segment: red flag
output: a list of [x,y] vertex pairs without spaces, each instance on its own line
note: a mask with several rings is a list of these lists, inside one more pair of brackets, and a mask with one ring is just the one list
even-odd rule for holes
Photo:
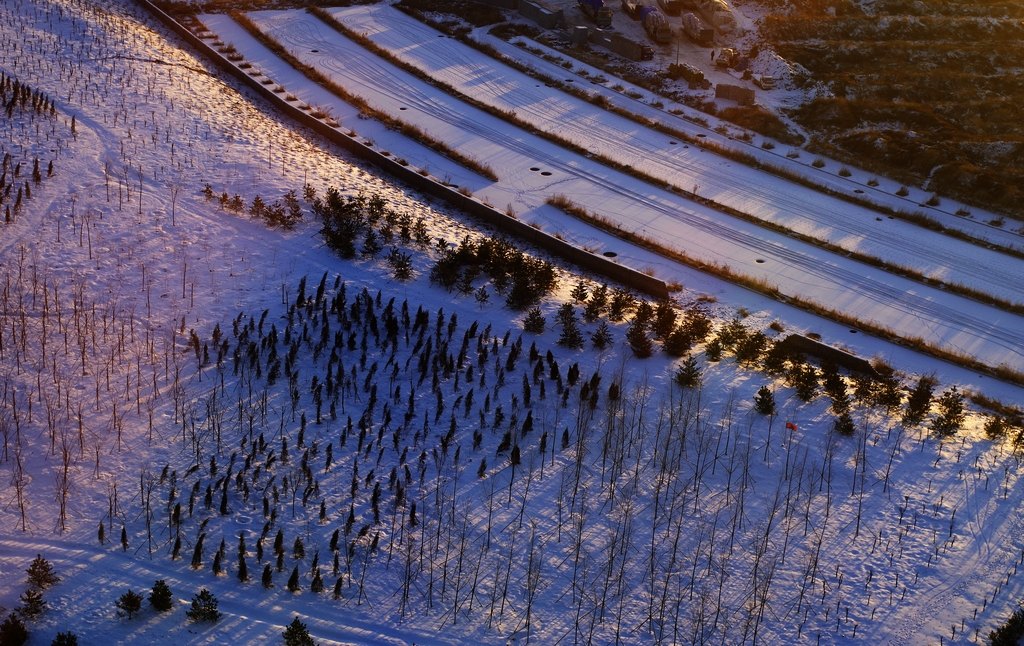
[[785,427],[787,428],[786,429],[794,431],[798,430],[798,428],[796,424],[792,422],[786,422]]

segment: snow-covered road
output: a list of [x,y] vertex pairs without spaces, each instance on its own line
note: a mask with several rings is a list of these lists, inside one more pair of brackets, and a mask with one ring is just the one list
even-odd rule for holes
[[[374,55],[307,13],[285,11],[253,13],[252,18],[306,64],[312,65],[377,108],[413,124],[499,170],[500,181],[484,192],[493,203],[536,209],[551,195],[563,193],[593,212],[705,262],[727,265],[731,270],[768,282],[784,295],[810,301],[888,329],[905,338],[916,339],[974,357],[991,366],[1004,365],[1016,370],[1024,369],[1024,324],[1020,317],[868,266],[690,202],[667,190],[654,187],[525,132],[434,87]],[[960,282],[980,288],[982,279],[1000,275],[1007,290],[1019,294],[1022,269],[1016,273],[993,261],[994,267],[971,280],[959,275]],[[239,40],[243,30],[225,17],[208,16],[203,18],[228,42]],[[971,253],[992,252],[937,236],[954,248],[968,248]],[[924,231],[901,224],[904,240]],[[950,264],[978,266],[970,255]],[[602,118],[600,109],[592,108],[593,119]],[[435,34],[433,39],[456,46]],[[288,80],[306,84],[311,81],[297,78]],[[692,153],[711,158],[711,152]],[[504,96],[517,95],[509,87]]]
[[[541,130],[565,138],[601,156],[632,167],[686,190],[696,187],[699,195],[797,233],[900,266],[909,267],[940,281],[970,285],[1006,300],[1024,304],[1024,260],[995,251],[977,247],[908,223],[893,221],[877,212],[728,159],[707,150],[674,142],[662,133],[605,110],[596,110],[583,100],[550,87],[451,38],[438,38],[438,32],[384,3],[334,9],[331,14],[354,31],[364,35],[405,62],[478,101],[498,109],[513,112],[518,118]],[[596,84],[590,87],[610,101],[621,94]],[[647,118],[671,119],[683,126],[686,122],[667,114],[645,114]]]

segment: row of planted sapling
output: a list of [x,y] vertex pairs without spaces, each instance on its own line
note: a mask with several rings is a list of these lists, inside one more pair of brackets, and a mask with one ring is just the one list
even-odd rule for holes
[[[599,366],[588,376],[578,360],[563,371],[554,352],[536,347],[543,338],[492,329],[363,289],[352,296],[348,284],[324,276],[314,291],[301,284],[282,317],[241,315],[206,341],[190,336],[195,374],[175,406],[177,433],[190,468],[143,475],[141,501],[165,501],[118,519],[131,525],[152,517],[161,530],[144,532],[147,548],[180,559],[191,553],[193,567],[248,580],[253,557],[262,586],[326,594],[343,603],[384,605],[400,616],[424,614],[444,623],[475,623],[500,632],[530,631],[555,598],[577,617],[570,632],[580,641],[647,630],[663,641],[731,634],[752,639],[763,631],[780,579],[793,579],[800,590],[797,614],[788,618],[801,632],[834,629],[852,635],[896,606],[918,580],[900,568],[904,554],[929,548],[928,565],[954,552],[958,531],[954,503],[904,500],[893,537],[882,528],[894,521],[869,498],[914,485],[900,459],[926,437],[909,438],[914,419],[884,430],[869,403],[855,410],[842,377],[829,368],[825,380],[837,424],[772,438],[776,406],[754,401],[759,415],[737,400],[713,415],[701,404],[706,363],[688,389],[676,385],[667,396]],[[831,551],[850,541],[862,545],[874,567],[848,572]],[[973,450],[978,472],[990,478],[996,457],[962,444],[957,461]],[[894,408],[901,400],[891,377],[872,388]],[[804,394],[787,402],[790,412],[813,405],[817,387],[802,386]],[[952,416],[954,404],[943,404],[930,423],[939,436]],[[806,381],[818,369],[789,357],[782,362]],[[736,349],[737,325],[733,322],[712,339]],[[843,600],[852,585],[860,586],[869,603],[864,609]],[[241,532],[234,558],[226,553],[226,537]],[[220,548],[209,550],[206,537],[220,529]],[[264,519],[260,530],[238,521],[251,516]],[[586,359],[563,343],[556,352]],[[645,626],[622,624],[642,614]],[[885,465],[884,481],[868,479]]]

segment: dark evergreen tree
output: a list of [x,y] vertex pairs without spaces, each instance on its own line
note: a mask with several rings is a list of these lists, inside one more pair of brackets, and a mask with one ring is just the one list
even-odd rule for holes
[[293,570],[289,578],[286,586],[288,590],[293,593],[300,591],[299,579],[299,575],[298,566],[296,565]]
[[598,325],[597,329],[591,334],[591,343],[595,349],[601,350],[611,345],[613,340],[613,336],[610,328],[606,321],[601,321]]
[[584,320],[588,322],[593,322],[603,314],[607,308],[608,304],[608,286],[603,284],[594,290],[586,304],[584,311]]
[[964,396],[955,385],[940,396],[937,401],[938,407],[938,414],[932,423],[933,430],[941,436],[948,436],[952,435],[961,428],[966,417]]
[[915,425],[922,422],[929,409],[936,381],[932,376],[921,376],[908,399],[902,420],[905,425]]
[[261,582],[264,588],[269,588],[273,587],[272,572],[272,568],[268,562],[264,567],[262,575]]
[[24,624],[16,614],[10,613],[4,621],[0,625],[0,644],[14,646],[21,646],[27,642],[29,634]]
[[205,534],[200,534],[196,544],[194,548],[191,563],[191,567],[194,569],[199,569],[202,565],[203,545]]
[[1024,638],[1024,607],[1018,607],[1011,615],[1004,624],[989,633],[989,640],[990,646],[1018,646]]
[[284,642],[285,646],[315,646],[315,643],[311,637],[305,624],[296,616],[283,633]]
[[115,604],[119,613],[125,616],[131,620],[137,612],[141,609],[142,600],[142,596],[132,590],[129,589],[117,599]]
[[186,616],[193,622],[215,622],[222,616],[218,609],[218,602],[215,596],[206,588],[202,588],[199,592],[194,595],[191,604],[191,608],[186,612]]
[[18,613],[23,617],[30,620],[34,619],[41,615],[46,609],[46,602],[43,598],[40,589],[31,588],[24,591],[20,597],[21,605],[18,609]]
[[311,582],[310,590],[314,593],[318,594],[322,592],[324,587],[319,567],[315,567],[313,575]]
[[763,415],[772,416],[776,414],[776,404],[773,392],[769,389],[767,385],[762,385],[754,398],[755,411]]
[[693,388],[698,387],[701,383],[701,373],[699,367],[695,358],[691,356],[687,358],[681,366],[677,370],[675,374],[675,381],[680,387],[687,388]]
[[655,309],[652,328],[655,338],[660,339],[665,339],[670,335],[675,327],[677,318],[677,314],[673,305],[669,299],[660,300]]
[[171,610],[173,606],[173,598],[171,590],[164,580],[158,578],[154,583],[149,595],[149,601],[151,606],[156,610],[160,612],[165,612]]
[[798,398],[805,402],[811,401],[816,396],[818,385],[818,377],[816,368],[809,364],[802,362],[795,362],[791,365],[789,377],[790,384],[794,387]]
[[245,582],[249,580],[247,565],[244,553],[239,553],[238,558],[238,571],[237,575],[240,582]]
[[646,326],[639,317],[635,317],[627,330],[626,339],[629,344],[632,351],[637,358],[645,358],[650,357],[653,353],[653,344],[646,331]]
[[27,582],[29,586],[41,590],[45,590],[58,583],[60,579],[54,572],[51,564],[44,558],[37,554],[27,570]]
[[834,422],[834,430],[838,433],[845,436],[852,436],[855,431],[855,426],[849,411],[842,411],[837,416]]
[[716,362],[721,359],[723,351],[723,347],[721,342],[718,337],[714,337],[705,347],[705,356],[708,361]]
[[[51,643],[51,646],[78,646],[78,640],[77,635],[69,631],[65,631],[57,634]],[[7,643],[2,641],[0,637],[0,643]]]

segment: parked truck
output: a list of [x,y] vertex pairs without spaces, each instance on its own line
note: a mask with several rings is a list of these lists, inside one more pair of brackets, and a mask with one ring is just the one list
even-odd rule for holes
[[621,6],[625,14],[630,18],[634,20],[639,20],[641,10],[646,5],[640,0],[621,0]]
[[681,13],[683,6],[683,0],[657,0],[658,7],[666,14],[670,16],[676,16]]
[[640,18],[643,26],[649,37],[655,42],[660,44],[669,43],[672,39],[672,30],[666,17],[657,9],[653,7],[644,7],[640,12]]
[[683,31],[691,40],[699,45],[707,47],[713,45],[714,33],[714,29],[707,24],[698,16],[691,12],[682,15],[681,22]]
[[577,0],[579,7],[584,14],[599,27],[606,28],[611,26],[612,18],[612,11],[610,7],[605,4],[604,0]]
[[715,29],[725,34],[729,34],[735,31],[737,26],[735,17],[728,3],[724,0],[699,0],[699,10],[707,22]]

